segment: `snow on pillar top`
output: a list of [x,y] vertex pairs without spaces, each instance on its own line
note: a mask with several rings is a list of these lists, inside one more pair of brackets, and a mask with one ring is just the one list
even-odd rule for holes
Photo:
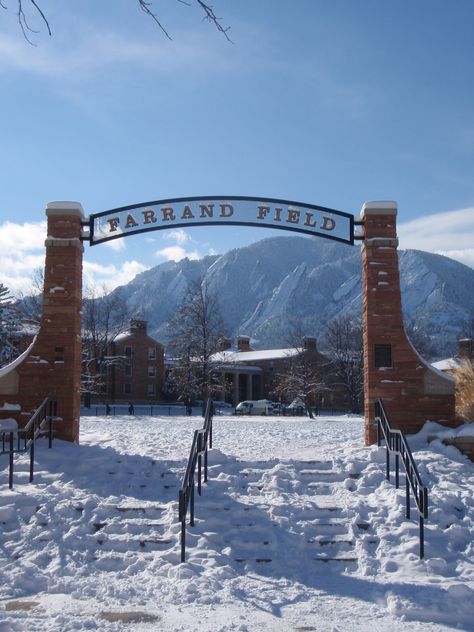
[[397,210],[398,206],[396,201],[369,201],[363,204],[361,211],[361,219],[369,215],[397,215]]
[[397,247],[396,223],[397,209],[397,203],[393,201],[371,201],[364,204],[361,211],[361,217],[364,228],[364,242],[366,246],[384,246]]
[[84,220],[84,213],[82,205],[78,202],[70,201],[54,201],[48,203],[46,209],[46,214],[48,217],[56,215],[68,215],[77,216]]

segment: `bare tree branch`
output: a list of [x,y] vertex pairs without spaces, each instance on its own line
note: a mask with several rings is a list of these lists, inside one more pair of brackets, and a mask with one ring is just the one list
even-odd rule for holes
[[147,2],[144,0],[138,0],[138,3],[142,11],[152,18],[170,41],[172,39],[157,17],[155,13],[151,10],[152,2]]
[[[17,11],[17,18],[24,37],[31,45],[35,46],[28,35],[31,33],[37,34],[39,31],[33,29],[30,25],[27,15],[27,7],[32,7],[35,13],[39,15],[42,21],[46,26],[49,36],[53,34],[48,20],[40,5],[40,0],[12,0],[16,3]],[[228,32],[231,27],[223,27],[221,23],[222,18],[217,17],[212,7],[202,0],[194,0],[204,13],[204,19],[214,25],[226,38],[229,42],[233,41],[229,38]],[[164,26],[154,9],[152,0],[137,0],[139,8],[156,23],[165,36],[170,40],[172,39],[169,33]],[[9,9],[6,0],[0,0],[0,7],[4,9]],[[192,6],[192,2],[185,0],[178,0],[176,1],[189,7]]]
[[211,23],[225,36],[228,41],[232,43],[232,41],[227,34],[231,27],[223,28],[220,22],[222,18],[217,18],[212,8],[201,0],[196,1],[203,10],[205,14],[205,19]]

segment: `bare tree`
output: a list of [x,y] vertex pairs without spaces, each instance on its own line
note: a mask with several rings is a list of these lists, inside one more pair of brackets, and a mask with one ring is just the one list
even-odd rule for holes
[[187,403],[198,397],[205,399],[221,389],[221,384],[218,377],[219,367],[212,356],[217,352],[219,340],[225,335],[225,328],[216,296],[210,291],[206,281],[198,280],[190,283],[188,290],[175,316],[169,323],[170,329],[173,333],[173,339],[168,348],[173,360],[173,367],[170,372],[170,378],[179,397]]
[[8,288],[0,283],[0,366],[7,364],[13,360],[18,353],[17,347],[19,327],[17,310],[14,305],[13,299]]
[[294,325],[289,336],[290,351],[285,362],[285,370],[276,375],[277,383],[272,393],[279,399],[291,401],[297,398],[301,399],[311,419],[312,413],[311,407],[317,405],[321,394],[328,389],[324,379],[327,368],[322,360],[322,356],[315,350],[303,348],[303,331],[301,325]]
[[83,301],[82,343],[82,391],[89,393],[100,393],[102,386],[105,382],[108,367],[124,362],[124,358],[111,354],[112,345],[118,335],[128,330],[131,320],[136,315],[128,307],[118,291],[107,294],[105,289],[92,288]]
[[[39,33],[38,31],[32,28],[30,20],[32,15],[38,16],[43,24],[46,28],[49,35],[52,36],[52,30],[48,19],[41,6],[42,2],[39,0],[12,0],[9,2],[6,0],[0,0],[0,6],[4,9],[8,9],[10,5],[14,5],[19,25],[26,40],[31,44],[30,35]],[[222,19],[216,16],[212,6],[202,0],[175,0],[179,3],[188,6],[197,6],[202,12],[204,20],[210,23],[230,41],[228,32],[230,28],[222,25]],[[155,10],[152,1],[142,0],[135,0],[140,10],[142,11],[154,21],[168,39],[172,39]]]
[[23,321],[27,321],[32,324],[39,325],[41,320],[44,279],[44,272],[43,268],[36,268],[31,275],[31,282],[30,291],[27,293],[23,291],[19,293],[19,298],[17,304],[18,311]]
[[328,351],[331,359],[332,370],[328,375],[329,386],[343,388],[350,402],[351,412],[360,412],[363,395],[363,340],[361,323],[346,315],[336,319],[329,324],[324,335],[325,347]]

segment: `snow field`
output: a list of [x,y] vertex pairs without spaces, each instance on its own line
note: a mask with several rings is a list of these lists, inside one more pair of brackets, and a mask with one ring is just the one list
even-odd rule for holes
[[423,482],[429,487],[430,511],[426,527],[425,560],[418,559],[418,524],[415,510],[411,521],[405,520],[403,475],[399,491],[385,479],[385,449],[363,446],[363,420],[357,417],[299,418],[216,417],[214,421],[214,449],[209,452],[209,481],[200,497],[196,496],[196,525],[187,529],[187,559],[180,565],[177,499],[195,427],[202,427],[201,417],[161,418],[82,418],[80,446],[57,441],[51,451],[41,441],[36,452],[35,483],[28,484],[28,459],[17,459],[13,491],[8,490],[6,463],[0,463],[0,543],[0,631],[41,630],[107,630],[286,631],[399,630],[474,630],[474,467],[454,448],[445,446],[435,437],[447,431],[432,423],[410,440]]

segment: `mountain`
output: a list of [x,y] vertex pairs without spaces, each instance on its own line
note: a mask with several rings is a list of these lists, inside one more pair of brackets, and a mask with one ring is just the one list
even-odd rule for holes
[[[324,327],[332,319],[344,314],[359,315],[361,308],[361,264],[359,247],[301,237],[273,237],[229,252],[221,256],[212,256],[196,261],[167,262],[141,273],[130,283],[115,290],[142,317],[148,320],[150,334],[165,344],[170,336],[167,324],[184,298],[189,281],[205,277],[211,290],[218,296],[223,316],[232,337],[241,334],[250,335],[255,349],[285,345],[290,323],[298,323],[305,333],[319,338],[322,348]],[[437,348],[436,358],[453,354],[464,324],[474,312],[474,270],[446,257],[416,250],[399,251],[403,308],[406,321],[410,320],[431,339]]]

